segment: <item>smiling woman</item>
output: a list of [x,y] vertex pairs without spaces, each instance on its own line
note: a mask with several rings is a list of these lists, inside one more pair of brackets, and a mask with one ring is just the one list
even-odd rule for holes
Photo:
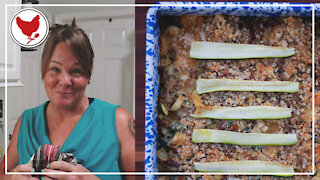
[[52,55],[44,76],[43,78],[46,92],[50,100],[57,106],[68,109],[70,108],[74,108],[79,102],[84,101],[86,102],[84,95],[83,97],[86,87],[86,86],[89,81],[88,75],[84,73],[84,69],[78,61],[76,57],[74,57],[68,44],[61,41],[56,47],[54,52]]
[[[18,121],[13,132],[12,139],[8,148],[8,161],[7,165],[8,171],[15,172],[32,172],[36,171],[41,172],[88,172],[87,176],[67,175],[59,175],[55,174],[45,175],[46,178],[59,179],[121,179],[121,176],[95,176],[92,172],[105,172],[134,171],[135,151],[134,124],[134,120],[129,112],[123,108],[95,98],[87,97],[85,93],[86,88],[89,83],[92,72],[94,54],[89,40],[84,31],[76,26],[75,19],[71,25],[56,25],[51,28],[49,37],[43,51],[41,66],[41,73],[47,95],[49,100],[41,105],[23,112]],[[9,179],[34,178],[30,175],[4,176],[3,168],[1,168],[0,179],[11,178]],[[49,158],[53,152],[56,156]],[[1,167],[3,167],[5,161],[2,161]],[[126,163],[122,162],[126,159]],[[75,160],[70,161],[70,158]]]

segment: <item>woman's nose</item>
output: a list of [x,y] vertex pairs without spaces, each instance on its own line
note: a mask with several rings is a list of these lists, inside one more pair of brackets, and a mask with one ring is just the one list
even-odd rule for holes
[[71,76],[67,73],[61,73],[59,80],[59,84],[61,84],[63,86],[68,87],[72,85],[72,80]]

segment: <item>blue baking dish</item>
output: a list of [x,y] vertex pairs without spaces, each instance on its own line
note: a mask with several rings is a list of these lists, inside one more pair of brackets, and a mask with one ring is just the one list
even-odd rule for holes
[[[227,2],[161,2],[151,7],[150,8],[147,14],[146,29],[146,60],[145,83],[145,173],[158,172],[157,157],[157,100],[159,88],[159,79],[158,68],[160,60],[159,53],[159,18],[163,15],[184,15],[188,14],[205,15],[210,15],[218,13],[223,14],[241,16],[255,16],[259,17],[284,16],[312,16],[313,5],[314,5],[318,15],[320,5],[314,4],[304,4],[282,3],[269,3]],[[152,175],[147,175],[145,179],[153,179],[156,177]]]

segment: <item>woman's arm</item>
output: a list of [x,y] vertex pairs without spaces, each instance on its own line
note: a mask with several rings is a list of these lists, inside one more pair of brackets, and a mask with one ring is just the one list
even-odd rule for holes
[[[20,116],[16,124],[12,134],[10,144],[9,144],[6,156],[7,156],[7,171],[20,172],[26,172],[31,171],[32,167],[28,165],[20,165],[18,166],[19,159],[19,155],[17,149],[17,142],[20,128],[21,120],[21,116]],[[0,167],[0,179],[4,179],[2,180],[9,179],[34,179],[36,180],[36,178],[34,178],[29,175],[5,175],[5,157],[4,157],[1,162]]]
[[[16,124],[12,134],[10,144],[9,144],[6,156],[7,156],[7,170],[9,171],[11,170],[18,165],[19,157],[17,149],[17,142],[20,126],[21,121],[21,117],[20,116]],[[5,157],[4,157],[1,162],[1,167],[0,172],[1,170],[0,178],[3,174],[4,176],[5,171],[4,166],[5,168]],[[1,177],[0,179],[2,179]]]
[[[116,111],[116,125],[120,146],[120,162],[121,170],[127,172],[134,172],[135,170],[135,126],[134,128],[135,121],[133,117],[131,115],[126,109],[119,107]],[[127,179],[134,179],[134,176],[127,176]]]

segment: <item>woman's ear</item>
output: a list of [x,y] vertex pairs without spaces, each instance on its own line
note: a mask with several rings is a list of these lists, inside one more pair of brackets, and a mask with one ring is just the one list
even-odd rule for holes
[[92,63],[90,76],[89,78],[88,83],[89,85],[91,82],[91,78],[93,70],[93,65]]

